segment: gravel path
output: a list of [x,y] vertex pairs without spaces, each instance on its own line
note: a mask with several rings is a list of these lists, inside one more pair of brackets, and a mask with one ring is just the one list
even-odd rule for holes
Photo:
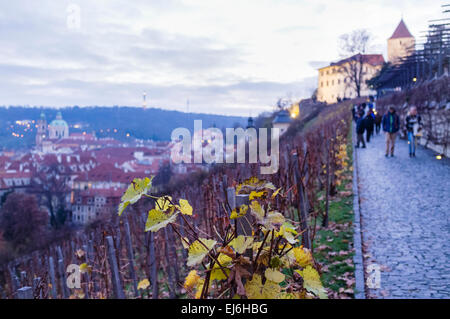
[[[358,149],[358,168],[360,192],[364,258],[365,270],[372,269],[369,264],[379,265],[381,275],[380,288],[366,290],[368,298],[450,298],[450,159],[437,160],[432,152],[420,147],[416,150],[417,158],[409,158],[407,141],[397,139],[394,158],[385,158],[384,153],[385,147],[384,134],[380,133],[368,144],[366,149]],[[376,277],[376,273],[372,272],[371,278]]]

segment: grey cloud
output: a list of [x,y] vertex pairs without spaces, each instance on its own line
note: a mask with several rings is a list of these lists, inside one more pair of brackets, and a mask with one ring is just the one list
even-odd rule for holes
[[[311,78],[293,83],[258,82],[228,74],[229,67],[241,66],[243,53],[241,47],[231,48],[223,45],[214,39],[174,34],[154,29],[146,29],[140,34],[135,34],[127,27],[127,23],[113,18],[122,13],[130,20],[143,14],[140,8],[152,8],[161,12],[168,12],[172,10],[190,10],[177,0],[163,1],[113,1],[62,0],[18,1],[5,2],[0,13],[0,45],[3,49],[0,53],[0,74],[0,105],[42,105],[55,106],[78,105],[139,105],[142,91],[147,91],[150,106],[182,109],[189,97],[192,111],[199,112],[246,115],[250,108],[255,115],[276,102],[276,98],[290,92],[297,96],[310,96],[316,81]],[[130,81],[123,84],[107,82],[107,78],[135,71],[151,74],[159,72],[168,75],[177,71],[188,77],[192,75],[210,81],[210,85],[158,85],[144,82],[134,83]],[[66,26],[66,6],[73,2],[79,4],[82,10],[82,32],[70,32]],[[95,21],[95,15],[113,17],[106,21]],[[212,83],[230,83],[227,85],[218,85]],[[106,7],[103,12],[102,5]]]

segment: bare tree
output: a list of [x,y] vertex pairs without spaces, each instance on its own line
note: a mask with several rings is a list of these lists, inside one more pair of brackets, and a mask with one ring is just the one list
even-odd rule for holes
[[367,30],[363,29],[359,29],[347,34],[341,35],[339,42],[339,47],[341,55],[348,58],[342,61],[339,71],[340,73],[344,74],[346,81],[346,87],[355,89],[358,98],[361,96],[361,91],[364,84],[364,78],[367,72],[364,68],[364,55],[367,51],[369,44],[371,40],[371,36]]
[[49,212],[51,225],[57,229],[64,224],[67,216],[66,197],[70,192],[69,182],[70,176],[61,170],[60,166],[56,164],[52,164],[47,166],[42,166],[36,169],[31,180],[31,191],[40,197],[41,201],[48,210]]
[[32,195],[17,193],[12,193],[7,198],[5,203],[0,211],[0,233],[3,233],[4,240],[8,242],[16,253],[21,253],[28,252],[44,243],[47,237],[47,233],[48,217],[46,213],[39,208],[36,198]]
[[288,107],[290,102],[288,98],[279,98],[277,101],[276,106],[279,110],[283,110]]

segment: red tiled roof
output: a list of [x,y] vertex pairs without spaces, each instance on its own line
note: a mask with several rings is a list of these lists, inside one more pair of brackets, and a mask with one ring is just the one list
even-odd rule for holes
[[358,59],[360,56],[362,62],[365,63],[375,66],[382,65],[385,61],[383,55],[379,54],[357,54],[348,58],[340,60],[340,61],[333,63],[330,64],[330,66],[337,65],[341,65],[347,62]]
[[403,20],[401,20],[391,37],[388,39],[404,38],[413,37],[411,33],[409,31]]
[[134,173],[130,172],[126,173],[120,169],[115,167],[112,163],[103,163],[88,172],[79,173],[75,181],[100,182],[118,182],[127,184],[131,182],[134,178],[139,177],[144,177],[142,173]]
[[31,174],[32,175],[30,171],[25,172],[21,171],[23,172],[0,172],[0,179],[7,178],[31,178]]

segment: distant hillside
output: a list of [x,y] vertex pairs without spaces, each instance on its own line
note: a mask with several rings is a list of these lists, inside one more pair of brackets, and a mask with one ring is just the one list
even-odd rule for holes
[[[127,132],[132,137],[141,139],[170,140],[171,132],[178,127],[185,127],[192,131],[195,119],[202,120],[204,128],[215,126],[219,128],[232,127],[246,124],[247,118],[206,114],[195,114],[151,108],[146,109],[131,107],[80,107],[74,106],[59,109],[70,127],[71,132],[95,132],[98,138],[109,136],[125,141]],[[35,129],[32,124],[30,128],[22,125],[17,125],[15,121],[39,119],[41,111],[45,113],[48,122],[54,119],[58,110],[51,108],[11,107],[0,107],[0,149],[27,148],[34,144]],[[12,133],[18,134],[24,137],[14,137]]]

